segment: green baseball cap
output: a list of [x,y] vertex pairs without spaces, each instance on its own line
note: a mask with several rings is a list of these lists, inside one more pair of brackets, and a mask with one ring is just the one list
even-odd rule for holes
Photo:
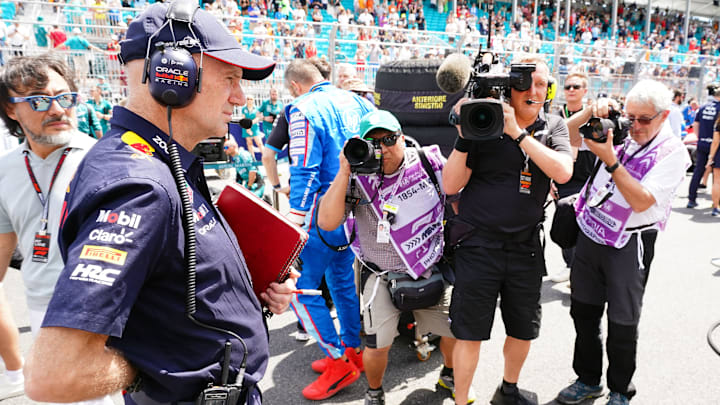
[[374,110],[364,116],[360,122],[360,133],[363,138],[371,131],[375,129],[380,128],[393,132],[397,132],[401,130],[401,126],[399,122],[393,114],[384,110]]

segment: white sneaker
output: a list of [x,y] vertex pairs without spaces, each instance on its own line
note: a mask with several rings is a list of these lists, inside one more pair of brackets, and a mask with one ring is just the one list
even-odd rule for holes
[[17,383],[10,383],[8,380],[6,375],[2,374],[0,377],[0,400],[2,400],[22,395],[24,394],[24,380]]
[[569,280],[570,272],[570,268],[566,268],[555,274],[550,277],[550,280],[556,283],[560,283],[565,282]]

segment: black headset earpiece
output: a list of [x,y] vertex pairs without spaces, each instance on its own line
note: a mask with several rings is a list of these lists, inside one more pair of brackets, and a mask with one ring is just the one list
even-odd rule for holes
[[[186,24],[192,34],[191,24],[195,13],[199,7],[196,1],[190,0],[175,0],[170,5],[166,16],[168,21],[149,38],[147,54],[145,61],[143,76],[143,83],[150,79],[148,86],[150,93],[154,99],[165,106],[180,107],[187,105],[191,102],[196,92],[200,92],[200,88],[202,65],[199,69],[189,50],[193,45],[202,46],[196,39],[188,37],[179,42],[175,37],[173,22]],[[168,25],[173,37],[173,42],[169,43],[157,44],[156,49],[151,50],[152,38],[157,35]]]

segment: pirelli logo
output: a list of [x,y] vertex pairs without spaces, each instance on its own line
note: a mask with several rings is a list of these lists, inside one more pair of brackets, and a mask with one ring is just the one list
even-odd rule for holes
[[127,257],[127,252],[120,250],[104,246],[88,245],[84,245],[79,258],[82,259],[96,260],[117,265],[124,265]]

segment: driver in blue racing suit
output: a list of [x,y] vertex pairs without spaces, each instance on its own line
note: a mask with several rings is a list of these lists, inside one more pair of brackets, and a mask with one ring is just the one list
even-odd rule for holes
[[359,135],[359,123],[363,116],[374,108],[368,101],[350,92],[338,89],[325,80],[313,64],[304,60],[293,60],[285,71],[286,86],[296,98],[285,110],[289,125],[289,153],[291,161],[290,172],[289,218],[297,224],[307,226],[310,237],[300,257],[302,275],[298,282],[298,288],[317,289],[324,275],[335,306],[340,324],[340,336],[336,331],[333,321],[322,297],[302,295],[293,298],[291,306],[308,333],[315,338],[326,357],[312,363],[313,370],[322,373],[318,379],[306,387],[302,392],[306,399],[317,400],[328,398],[358,379],[363,368],[359,334],[360,326],[359,301],[356,293],[352,265],[355,257],[349,249],[335,250],[327,245],[344,246],[347,242],[342,228],[320,234],[313,217],[318,199],[324,195],[339,169],[338,156],[346,139]]

